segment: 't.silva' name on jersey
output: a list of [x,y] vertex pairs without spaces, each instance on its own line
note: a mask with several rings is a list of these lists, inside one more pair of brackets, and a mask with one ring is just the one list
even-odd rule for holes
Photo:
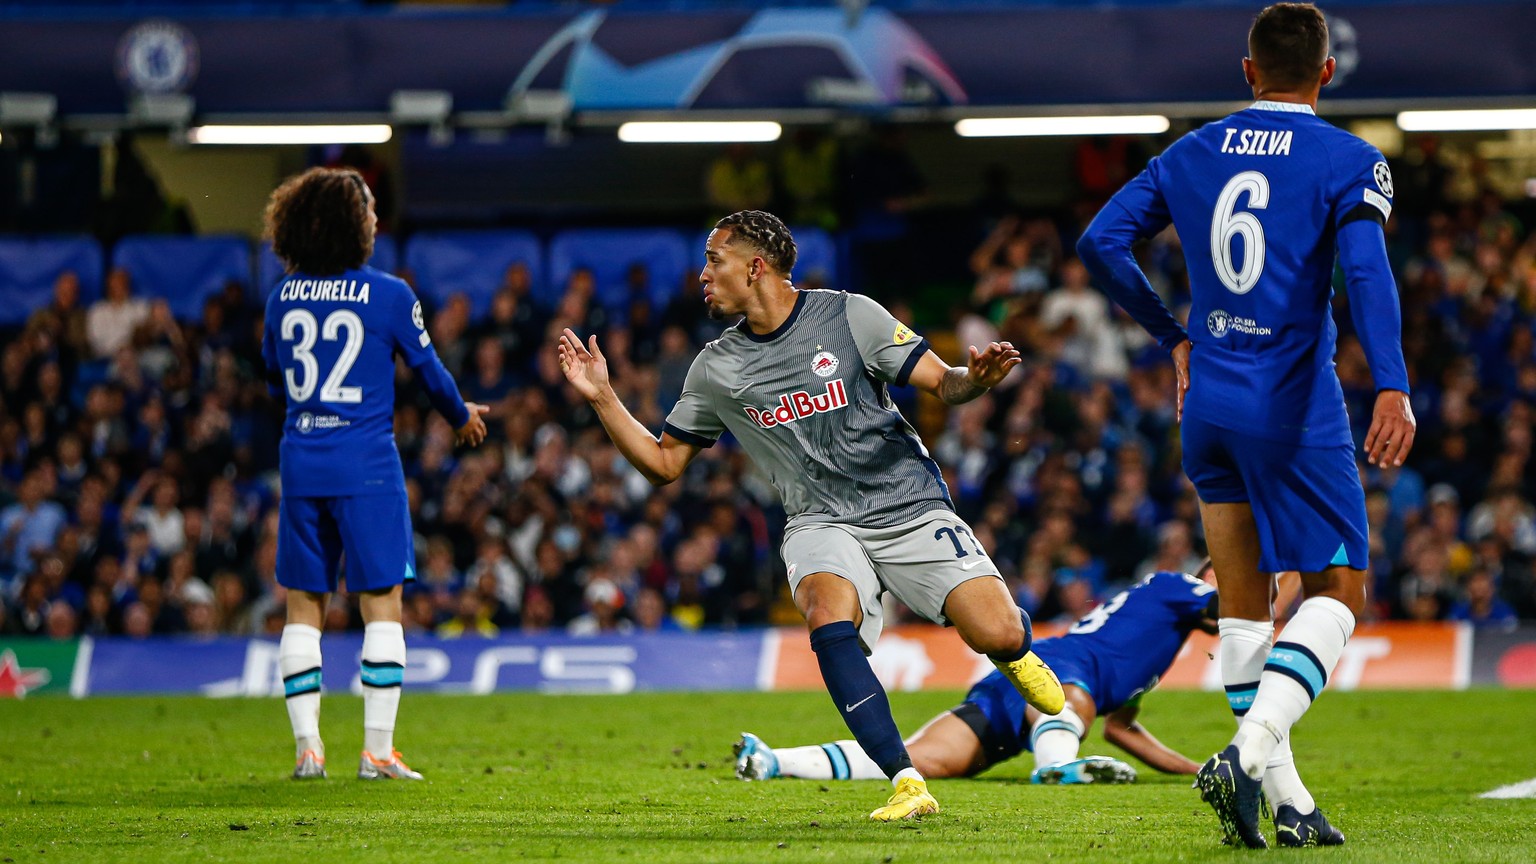
[[814,396],[803,390],[780,396],[778,407],[757,408],[745,407],[745,412],[752,421],[761,428],[770,428],[795,422],[820,413],[825,413],[846,407],[849,403],[843,380],[833,380],[828,383],[823,393]]
[[1272,156],[1290,156],[1293,136],[1292,130],[1260,130],[1228,128],[1221,147],[1221,153],[1228,154]]
[[283,283],[280,290],[280,301],[317,301],[369,303],[370,293],[370,283],[343,279],[292,279]]

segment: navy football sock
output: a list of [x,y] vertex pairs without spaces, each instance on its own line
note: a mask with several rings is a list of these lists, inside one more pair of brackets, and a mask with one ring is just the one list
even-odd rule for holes
[[913,766],[892,716],[887,695],[860,648],[857,631],[851,621],[840,621],[817,628],[810,636],[811,646],[817,657],[821,673],[829,693],[855,739],[866,753],[888,777],[894,777],[898,772]]
[[1024,632],[1024,638],[1021,646],[1017,651],[1010,654],[990,654],[988,658],[998,663],[1010,663],[1022,659],[1032,649],[1032,624],[1028,613],[1021,608],[1019,612]]

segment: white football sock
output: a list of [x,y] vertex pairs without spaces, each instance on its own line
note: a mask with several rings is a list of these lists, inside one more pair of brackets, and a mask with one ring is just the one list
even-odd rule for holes
[[772,750],[779,763],[780,776],[785,777],[822,780],[839,779],[865,780],[886,778],[885,774],[854,740],[844,740],[826,744],[777,749]]
[[1260,777],[1274,752],[1287,737],[1289,731],[1321,693],[1354,629],[1354,616],[1343,603],[1328,597],[1312,597],[1303,602],[1269,654],[1253,706],[1244,719],[1235,740],[1243,769],[1251,777]]
[[[1274,628],[1272,622],[1223,617],[1219,622],[1221,671],[1231,707],[1239,725],[1251,707],[1273,639]],[[1276,747],[1267,762],[1263,777],[1263,787],[1266,796],[1274,808],[1289,803],[1304,815],[1315,809],[1315,802],[1296,771],[1288,734]]]
[[309,625],[289,624],[284,627],[279,644],[279,672],[283,679],[286,705],[296,744],[296,757],[302,757],[305,750],[312,750],[323,758],[324,750],[319,731],[319,720],[321,701],[321,669],[320,630]]
[[1059,715],[1039,715],[1030,733],[1031,749],[1034,755],[1036,768],[1048,767],[1073,761],[1078,758],[1080,742],[1085,730],[1082,720],[1069,703],[1065,705]]
[[365,749],[376,758],[389,759],[393,751],[393,736],[400,696],[406,652],[402,623],[396,622],[373,622],[366,625],[361,657],[361,675],[364,706]]
[[913,766],[899,770],[895,775],[890,778],[893,787],[899,784],[902,779],[913,779],[919,781],[924,781],[923,776]]

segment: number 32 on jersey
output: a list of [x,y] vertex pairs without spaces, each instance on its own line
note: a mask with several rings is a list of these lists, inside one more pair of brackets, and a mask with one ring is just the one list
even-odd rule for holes
[[320,400],[325,403],[342,404],[355,404],[363,402],[362,387],[342,385],[364,346],[364,326],[360,316],[354,311],[344,309],[332,311],[321,325],[309,310],[299,308],[288,311],[281,320],[280,331],[282,340],[292,343],[293,359],[298,368],[287,368],[284,374],[289,397],[296,402],[308,401],[319,381],[319,364],[312,352],[318,337],[328,341],[345,340],[341,351],[320,390]]

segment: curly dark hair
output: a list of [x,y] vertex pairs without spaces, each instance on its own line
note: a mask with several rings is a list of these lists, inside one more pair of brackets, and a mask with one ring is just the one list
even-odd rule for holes
[[357,172],[347,169],[313,168],[283,182],[272,194],[265,211],[265,236],[271,240],[275,254],[281,259],[289,273],[299,272],[317,276],[333,275],[360,267],[372,256],[374,240],[368,217],[368,202],[364,181]]
[[728,242],[733,242],[739,238],[751,244],[773,270],[785,276],[789,276],[797,259],[798,249],[789,229],[778,217],[765,211],[747,210],[734,213],[718,221],[715,229],[733,229]]
[[1249,56],[1264,75],[1267,83],[1278,86],[1303,87],[1315,84],[1328,57],[1329,47],[1329,32],[1325,17],[1319,9],[1310,3],[1281,2],[1268,6],[1257,15],[1249,33]]

